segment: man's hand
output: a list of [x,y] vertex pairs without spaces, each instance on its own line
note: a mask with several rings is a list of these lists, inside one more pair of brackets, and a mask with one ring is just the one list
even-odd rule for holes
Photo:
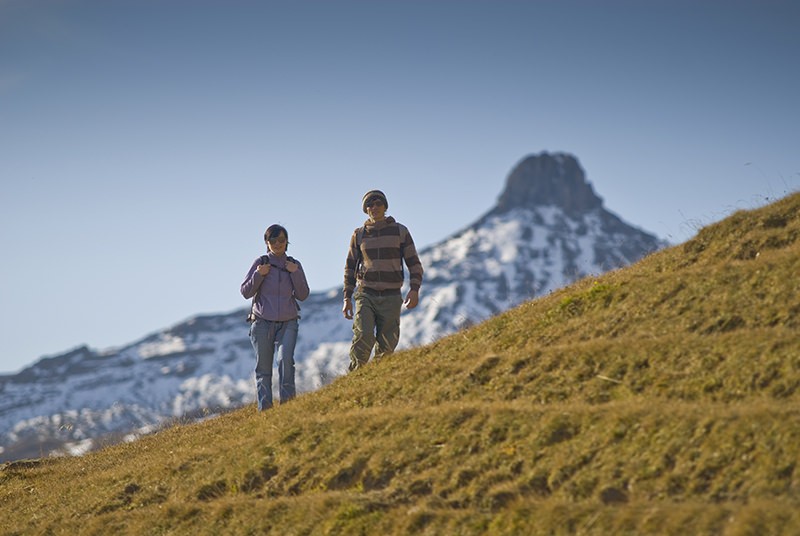
[[353,310],[352,303],[350,299],[344,299],[344,303],[342,311],[344,315],[345,318],[349,320],[353,318]]
[[404,303],[407,309],[411,309],[415,308],[418,304],[419,300],[419,294],[417,290],[410,290],[407,294]]
[[271,266],[270,264],[262,264],[257,267],[257,269],[260,275],[265,276],[269,273]]
[[285,267],[288,272],[293,273],[298,270],[298,265],[295,263],[291,261],[287,261]]

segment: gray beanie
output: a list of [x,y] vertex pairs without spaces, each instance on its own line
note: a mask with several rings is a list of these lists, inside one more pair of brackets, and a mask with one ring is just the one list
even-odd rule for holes
[[385,195],[382,191],[378,190],[370,190],[363,196],[362,201],[362,209],[364,213],[367,213],[367,203],[375,198],[380,198],[383,202],[384,206],[388,209],[388,203],[387,199]]

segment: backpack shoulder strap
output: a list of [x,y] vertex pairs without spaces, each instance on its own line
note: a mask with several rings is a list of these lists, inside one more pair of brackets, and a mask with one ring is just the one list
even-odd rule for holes
[[366,229],[365,225],[360,226],[356,231],[356,245],[360,253],[360,249]]
[[363,242],[363,238],[366,231],[366,226],[365,224],[355,230],[356,248],[357,252],[356,267],[356,272],[358,272],[360,268],[363,263],[363,255],[361,249],[361,245]]

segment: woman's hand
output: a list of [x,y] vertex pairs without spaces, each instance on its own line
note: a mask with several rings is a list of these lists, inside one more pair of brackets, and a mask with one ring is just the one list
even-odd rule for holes
[[271,266],[270,264],[262,264],[257,267],[257,269],[260,275],[265,276],[269,273]]
[[293,273],[298,270],[298,264],[295,263],[291,261],[287,261],[285,267],[288,272]]

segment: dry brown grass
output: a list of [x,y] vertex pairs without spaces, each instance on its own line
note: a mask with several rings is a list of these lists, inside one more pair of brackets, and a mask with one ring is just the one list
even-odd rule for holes
[[761,209],[738,213],[703,230],[689,242],[658,253],[629,268],[588,279],[426,347],[399,353],[261,416],[251,407],[198,424],[176,425],[134,443],[114,446],[82,457],[7,463],[0,473],[2,534],[682,534],[800,534],[800,278],[800,194]]

